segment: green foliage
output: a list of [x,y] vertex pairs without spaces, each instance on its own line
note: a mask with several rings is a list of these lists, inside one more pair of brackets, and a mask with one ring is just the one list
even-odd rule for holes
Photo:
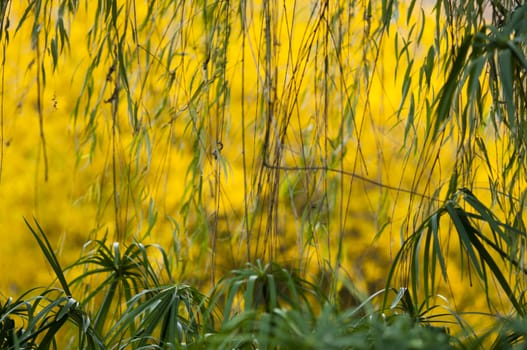
[[[127,302],[127,308],[119,320],[116,320],[106,339],[109,344],[131,344],[135,348],[142,348],[149,344],[156,344],[161,348],[179,348],[184,344],[191,346],[200,340],[204,329],[211,329],[205,322],[209,315],[205,312],[207,307],[206,298],[195,289],[188,285],[176,284],[152,289],[144,290],[131,297]],[[128,339],[124,337],[130,330],[134,330]]]
[[0,310],[0,324],[2,337],[0,343],[3,349],[56,349],[61,347],[64,328],[71,326],[78,332],[74,342],[72,339],[71,347],[81,349],[105,349],[104,341],[92,327],[89,316],[81,309],[78,301],[69,296],[64,296],[63,291],[55,289],[46,289],[42,290],[32,290],[27,292],[14,302],[10,298],[3,304]]
[[[297,2],[264,1],[256,13],[247,1],[147,2],[100,0],[96,2],[33,0],[20,8],[14,36],[28,35],[31,58],[27,68],[35,80],[33,108],[38,121],[39,160],[43,165],[44,182],[49,181],[50,163],[44,100],[47,85],[69,55],[75,18],[81,11],[93,26],[88,29],[77,98],[71,109],[76,171],[85,166],[99,166],[90,194],[96,213],[79,259],[63,268],[50,238],[38,221],[25,222],[54,275],[56,283],[46,288],[29,290],[16,299],[0,299],[0,348],[11,349],[427,349],[476,348],[510,349],[526,347],[526,230],[524,215],[527,193],[527,57],[527,5],[514,1],[435,1],[435,38],[425,41],[431,16],[413,0],[404,5],[394,0],[314,2],[299,10]],[[6,52],[10,43],[11,1],[0,4],[0,41],[3,47],[0,123],[0,177],[4,166]],[[387,274],[365,288],[371,296],[345,304],[340,295],[369,261],[383,266]],[[468,320],[472,315],[457,307],[455,298],[475,283],[489,311],[477,310],[477,316],[490,320],[490,330],[481,330]],[[367,231],[357,234],[350,221],[367,210],[374,208]],[[387,249],[361,253],[362,262],[353,247],[360,238]],[[383,154],[393,149],[402,171],[392,174],[392,165]],[[227,178],[242,177],[231,192],[226,188]],[[388,128],[399,131],[384,135],[385,119],[396,118]],[[375,159],[366,157],[367,144],[376,145]],[[177,187],[167,185],[175,168]],[[230,95],[239,94],[235,108]],[[386,135],[397,141],[384,145]],[[329,270],[327,280],[316,277]],[[398,229],[400,246],[392,235]],[[237,193],[240,205],[231,203]],[[170,161],[176,151],[181,159]],[[386,50],[394,55],[383,59]]]
[[[468,189],[462,189],[454,194],[453,199],[448,201],[427,219],[423,223],[404,243],[395,260],[386,284],[390,287],[396,269],[401,267],[403,259],[408,259],[411,276],[413,296],[417,296],[420,290],[426,296],[434,295],[437,291],[436,286],[439,275],[444,280],[448,281],[447,258],[443,248],[445,240],[440,238],[441,218],[447,214],[454,226],[459,240],[459,256],[466,256],[467,269],[474,271],[473,277],[478,278],[485,286],[484,290],[488,303],[494,303],[490,294],[489,284],[496,283],[502,290],[519,316],[523,316],[525,312],[524,304],[520,302],[516,293],[515,276],[525,274],[525,269],[518,259],[516,247],[518,240],[522,241],[525,233],[507,224],[500,222],[489,209],[484,206]],[[512,277],[504,273],[497,260],[498,256],[505,265],[510,266]],[[485,234],[482,225],[487,225],[491,235]],[[469,205],[473,211],[469,211],[464,204]]]
[[[379,312],[366,315],[361,311],[369,300],[357,307],[337,312],[314,285],[302,279],[295,273],[275,263],[250,265],[243,269],[234,270],[213,289],[210,299],[191,286],[179,283],[158,286],[158,280],[143,272],[151,270],[152,260],[141,247],[133,246],[121,253],[115,244],[111,250],[98,241],[98,248],[81,257],[74,267],[85,266],[85,272],[71,282],[71,290],[75,291],[94,274],[109,275],[100,279],[98,287],[78,301],[57,288],[30,291],[16,301],[9,299],[0,307],[0,332],[3,349],[56,349],[61,348],[90,349],[124,348],[135,349],[155,348],[164,349],[360,349],[450,349],[455,343],[446,331],[423,322],[406,312],[388,317]],[[126,284],[125,293],[115,293],[116,273],[120,276],[119,283]],[[58,264],[52,251],[45,254],[49,264]],[[109,299],[116,305],[125,305],[124,312],[110,306]],[[44,231],[35,236],[38,242],[46,240]],[[399,304],[401,297],[395,297],[393,305]],[[105,295],[102,299],[95,298],[98,293]],[[59,271],[60,278],[65,280],[63,273]]]
[[[255,265],[250,264],[247,268],[233,271],[222,279],[212,290],[212,296],[213,300],[225,299],[225,304],[223,308],[223,315],[227,320],[237,303],[241,303],[241,308],[245,310],[261,309],[268,312],[276,308],[288,307],[294,309],[304,309],[311,313],[309,297],[314,296],[315,300],[322,301],[322,296],[314,285],[303,279],[296,273],[286,269],[275,263],[263,264],[259,259]],[[243,300],[236,300],[241,295]]]

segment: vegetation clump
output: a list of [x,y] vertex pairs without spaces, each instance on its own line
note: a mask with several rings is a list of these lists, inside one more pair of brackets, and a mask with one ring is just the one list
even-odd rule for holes
[[0,220],[0,349],[513,349],[526,347],[526,226],[524,220],[527,192],[526,83],[527,5],[516,0],[356,1],[146,1],[0,1]]

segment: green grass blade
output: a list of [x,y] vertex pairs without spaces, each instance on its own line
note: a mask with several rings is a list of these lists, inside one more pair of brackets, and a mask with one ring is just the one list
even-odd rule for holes
[[46,235],[36,219],[34,219],[37,231],[31,226],[28,221],[24,218],[25,223],[36,240],[47,261],[50,265],[54,272],[64,291],[68,296],[72,295],[65,277],[61,266]]
[[478,275],[482,279],[484,279],[484,274],[482,268],[476,255],[471,240],[467,231],[470,227],[466,227],[466,221],[462,220],[460,215],[464,215],[463,209],[454,207],[452,202],[446,202],[445,208],[453,222],[460,239],[465,251],[466,251],[471,263],[474,267]]

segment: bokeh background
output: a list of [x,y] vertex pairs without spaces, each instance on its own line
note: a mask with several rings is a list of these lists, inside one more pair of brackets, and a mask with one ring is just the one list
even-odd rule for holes
[[[452,181],[458,135],[452,130],[437,143],[428,144],[427,126],[432,108],[427,99],[437,95],[445,77],[439,60],[449,56],[449,42],[434,42],[434,33],[441,30],[441,18],[428,3],[397,4],[393,13],[383,13],[383,2],[341,1],[154,2],[120,1],[115,9],[104,2],[69,2],[38,13],[34,22],[35,7],[25,14],[26,2],[9,2],[9,29],[4,33],[2,75],[2,162],[0,185],[0,290],[4,297],[53,282],[53,275],[22,219],[38,219],[65,267],[90,249],[89,240],[156,242],[168,250],[176,279],[207,288],[229,270],[256,259],[278,261],[302,271],[310,279],[341,291],[343,286],[331,286],[324,277],[336,271],[358,294],[369,295],[384,288],[389,267],[406,236],[441,202]],[[477,297],[478,286],[472,286],[458,271],[459,256],[453,250],[445,296],[454,308],[479,307],[486,302]],[[490,201],[487,166],[499,166],[499,148],[490,130],[486,141],[490,159],[482,159],[465,173],[481,199]],[[120,11],[116,22],[108,21],[107,11]],[[489,110],[483,98],[483,113]],[[395,282],[405,284],[404,275]]]

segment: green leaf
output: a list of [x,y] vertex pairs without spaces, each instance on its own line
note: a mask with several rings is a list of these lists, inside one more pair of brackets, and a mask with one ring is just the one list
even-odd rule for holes
[[54,272],[64,291],[68,296],[72,295],[65,277],[62,268],[46,235],[36,219],[34,220],[36,227],[36,231],[31,225],[28,221],[24,218],[25,223],[36,240],[47,261],[50,265]]
[[513,87],[514,79],[514,67],[510,50],[502,50],[498,55],[499,70],[499,74],[501,82],[502,88],[503,98],[505,102],[507,111],[509,127],[513,130],[517,129],[516,128],[516,116],[515,112]]
[[470,263],[474,266],[478,275],[482,279],[484,279],[484,275],[483,270],[477,257],[475,253],[471,238],[473,233],[469,232],[473,229],[472,228],[467,221],[464,211],[460,208],[454,206],[450,201],[445,204],[445,208],[450,216],[458,233],[461,242],[470,259]]
[[473,35],[468,35],[463,40],[457,52],[456,57],[452,65],[450,73],[445,83],[440,92],[437,102],[437,110],[434,124],[431,130],[432,139],[435,140],[437,136],[442,129],[446,121],[449,119],[450,111],[454,102],[454,98],[456,97],[465,67],[467,56],[472,43]]

